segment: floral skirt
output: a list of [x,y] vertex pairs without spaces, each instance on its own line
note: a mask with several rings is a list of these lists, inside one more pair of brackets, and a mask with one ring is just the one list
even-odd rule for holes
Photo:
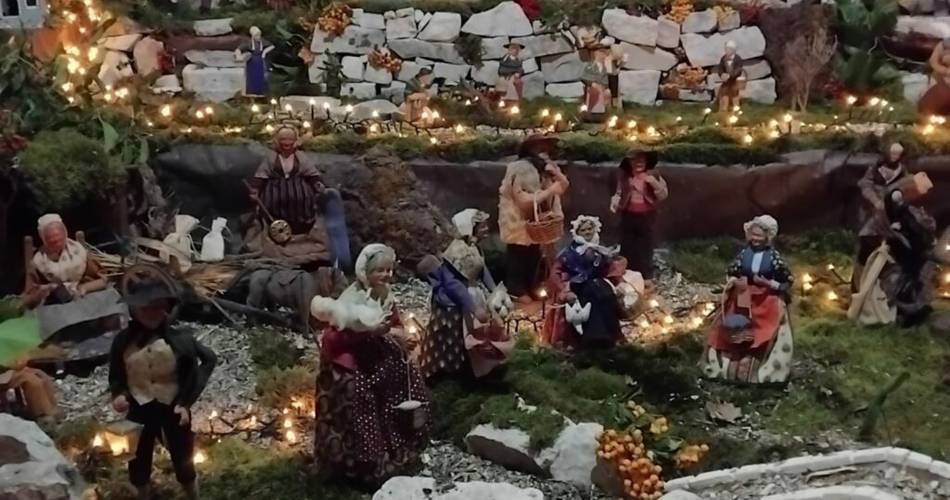
[[[395,476],[409,474],[419,465],[419,458],[427,443],[429,412],[429,397],[420,373],[411,363],[407,364],[404,351],[393,339],[384,336],[366,342],[374,342],[382,354],[381,358],[371,366],[362,366],[354,372],[327,362],[322,366],[317,379],[317,414],[314,447],[316,460],[322,471],[372,485],[378,485]],[[422,402],[422,407],[414,411],[397,409],[396,406],[409,400]]]
[[468,360],[464,341],[463,324],[464,318],[459,308],[441,306],[433,300],[431,304],[431,316],[427,331],[421,345],[420,358],[421,369],[424,377],[428,379],[438,374],[458,374],[468,368]]

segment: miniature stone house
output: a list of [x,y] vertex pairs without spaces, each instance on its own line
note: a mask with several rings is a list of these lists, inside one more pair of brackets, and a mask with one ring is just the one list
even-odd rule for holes
[[48,12],[47,0],[0,0],[0,29],[5,30],[34,29],[41,27]]

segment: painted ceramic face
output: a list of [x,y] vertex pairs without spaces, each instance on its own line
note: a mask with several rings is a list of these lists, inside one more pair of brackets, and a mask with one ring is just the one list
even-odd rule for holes
[[746,237],[749,244],[754,247],[759,248],[765,246],[768,242],[768,237],[764,229],[758,226],[754,225],[747,231]]
[[277,148],[280,153],[286,156],[293,154],[296,150],[297,140],[297,134],[293,131],[289,129],[282,129],[277,136]]
[[589,242],[596,236],[596,231],[594,225],[590,223],[585,223],[580,226],[577,230],[577,235]]
[[900,160],[903,153],[903,152],[899,150],[891,149],[888,153],[888,157],[890,161],[895,163],[899,161]]
[[387,285],[390,281],[393,275],[394,269],[394,262],[390,261],[382,262],[375,266],[376,267],[367,273],[367,278],[368,284],[371,288],[375,288]]
[[144,306],[131,308],[131,313],[136,321],[146,328],[152,330],[157,329],[163,325],[167,320],[171,304],[168,300],[158,300]]
[[508,55],[512,57],[518,57],[520,53],[520,47],[516,46],[509,46],[507,50]]
[[49,256],[58,258],[65,248],[67,240],[66,228],[63,224],[53,223],[46,227],[43,231],[42,237],[46,252]]
[[633,164],[632,163],[634,173],[641,173],[646,172],[647,168],[647,163],[645,158],[641,156],[634,157]]

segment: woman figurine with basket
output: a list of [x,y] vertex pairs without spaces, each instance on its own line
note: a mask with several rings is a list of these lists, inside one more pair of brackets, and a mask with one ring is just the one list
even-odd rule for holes
[[511,293],[523,303],[533,302],[531,295],[545,279],[545,270],[542,247],[550,248],[563,236],[564,218],[560,198],[565,194],[571,183],[551,158],[556,149],[558,139],[548,136],[534,135],[524,139],[519,151],[519,159],[508,164],[505,176],[499,190],[499,223],[501,239],[507,246],[506,283]]

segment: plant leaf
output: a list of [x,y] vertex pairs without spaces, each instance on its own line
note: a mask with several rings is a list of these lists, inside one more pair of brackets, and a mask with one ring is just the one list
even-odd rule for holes
[[109,123],[104,120],[100,119],[103,131],[103,140],[104,148],[107,153],[111,153],[118,143],[119,135],[115,128]]
[[150,156],[150,149],[148,140],[144,137],[142,137],[138,140],[140,141],[138,158],[136,164],[141,165],[147,164]]

